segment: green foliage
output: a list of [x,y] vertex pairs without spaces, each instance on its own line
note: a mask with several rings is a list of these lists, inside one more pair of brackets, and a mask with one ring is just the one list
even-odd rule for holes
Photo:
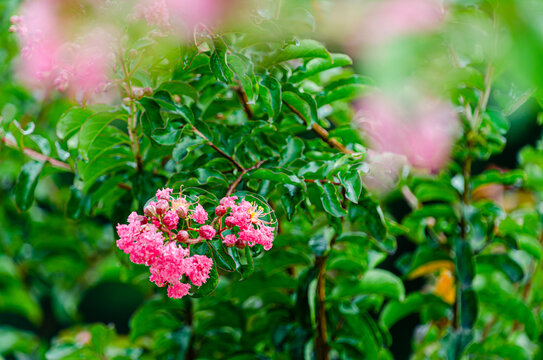
[[[225,34],[197,33],[193,42],[165,54],[150,35],[131,40],[131,48],[121,53],[128,75],[117,65],[116,74],[128,87],[151,88],[139,97],[121,88],[122,100],[106,105],[73,104],[55,93],[39,102],[15,83],[10,66],[2,65],[0,147],[0,359],[95,359],[325,359],[318,342],[324,341],[331,359],[393,359],[398,328],[410,340],[411,358],[539,359],[543,356],[541,331],[543,291],[542,248],[543,142],[522,147],[513,166],[494,167],[507,149],[514,128],[513,115],[531,96],[540,101],[537,91],[514,91],[505,87],[511,71],[502,55],[487,53],[486,38],[477,38],[474,44],[458,44],[459,32],[477,31],[495,17],[505,22],[502,30],[531,56],[540,54],[540,33],[491,1],[453,1],[450,6],[455,19],[468,21],[475,29],[458,29],[453,22],[440,39],[448,48],[434,62],[446,62],[453,77],[436,86],[456,105],[463,124],[447,166],[440,170],[402,172],[394,189],[386,197],[370,190],[368,149],[353,120],[356,101],[392,81],[379,70],[384,58],[367,67],[376,79],[356,74],[366,68],[303,30],[315,22],[310,12],[302,8],[277,18],[255,14],[258,22]],[[209,280],[181,301],[168,299],[150,283],[144,268],[131,264],[115,246],[115,224],[125,222],[130,211],[141,211],[156,189],[168,186],[199,198],[203,205],[215,205],[226,193],[242,195],[261,206],[278,232],[272,250],[265,254],[258,247],[228,248],[217,238],[191,247],[191,253],[207,255],[214,260]],[[408,66],[411,77],[420,75],[411,66],[438,67],[428,62],[412,65],[421,50],[406,39],[397,54],[406,53],[394,74]],[[12,44],[1,50],[2,58],[12,61],[17,51]],[[517,39],[521,30],[538,39],[531,45]],[[413,317],[418,330],[401,326]],[[1,17],[2,28],[9,26],[7,17]]]

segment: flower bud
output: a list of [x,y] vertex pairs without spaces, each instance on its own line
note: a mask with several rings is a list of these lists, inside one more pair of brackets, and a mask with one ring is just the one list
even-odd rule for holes
[[143,97],[144,95],[144,90],[142,88],[138,87],[134,87],[133,90],[133,98],[135,99],[139,99]]
[[145,207],[144,212],[145,216],[152,217],[156,217],[157,215],[157,213],[156,202],[151,202]]
[[215,229],[212,226],[206,225],[202,226],[201,226],[198,231],[200,236],[205,239],[209,240],[213,238],[214,237],[216,233]]
[[227,208],[225,206],[221,205],[220,205],[215,208],[215,214],[220,217],[221,216],[225,215],[227,211]]
[[239,238],[238,238],[235,245],[238,249],[244,249],[247,245],[247,240]]
[[139,215],[136,217],[136,221],[138,221],[142,224],[146,224],[147,222],[147,218],[145,216]]
[[234,221],[234,218],[232,216],[228,216],[225,220],[225,225],[230,228],[234,227],[235,225],[233,221]]
[[180,103],[181,101],[181,99],[179,95],[173,95],[173,97],[172,98],[175,103]]
[[148,96],[153,94],[153,89],[150,87],[144,87],[143,90],[144,95]]
[[158,201],[156,207],[157,213],[158,215],[162,215],[166,213],[169,208],[169,204],[167,200],[162,199]]
[[132,103],[132,99],[128,97],[126,97],[122,99],[124,105],[128,105],[127,106],[131,104]]
[[189,233],[187,231],[183,230],[182,230],[178,232],[177,237],[177,241],[182,243],[186,242],[189,238]]
[[187,209],[182,206],[181,206],[177,208],[176,211],[177,214],[180,219],[185,219],[187,216]]

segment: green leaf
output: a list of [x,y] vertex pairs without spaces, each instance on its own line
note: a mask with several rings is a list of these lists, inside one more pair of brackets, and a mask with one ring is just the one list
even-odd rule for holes
[[457,279],[461,284],[466,286],[470,286],[475,275],[474,254],[469,242],[459,238],[455,238],[455,243],[456,267],[457,275]]
[[405,297],[405,291],[404,286],[400,278],[388,271],[380,269],[372,269],[367,271],[359,282],[350,282],[346,284],[346,286],[334,288],[330,297],[337,298],[351,297],[361,294],[373,294],[382,295],[402,302]]
[[82,126],[79,135],[79,150],[84,159],[89,160],[88,153],[91,146],[96,139],[101,133],[111,122],[117,118],[117,114],[112,112],[102,112],[93,115],[88,118]]
[[263,78],[260,82],[260,98],[267,112],[269,118],[273,119],[277,119],[277,118],[281,112],[282,102],[282,96],[281,85],[275,78],[267,76]]
[[34,200],[34,195],[38,180],[44,165],[42,162],[35,161],[31,161],[24,164],[18,177],[15,189],[15,197],[18,208],[22,211],[27,211],[31,207]]
[[179,306],[178,302],[157,300],[150,300],[138,309],[130,319],[130,337],[133,342],[140,337],[158,331],[178,329],[182,322],[176,314],[176,311],[179,311]]
[[218,81],[223,83],[230,84],[233,80],[233,74],[232,70],[228,67],[226,59],[226,51],[219,51],[215,50],[212,54],[210,58],[210,68],[213,74]]
[[521,281],[524,277],[524,272],[521,266],[512,258],[507,254],[501,254],[480,255],[476,259],[478,269],[482,266],[487,266],[494,270],[498,270],[502,272],[513,282],[517,282]]
[[313,124],[318,122],[318,117],[317,104],[314,98],[309,94],[301,92],[300,90],[290,84],[284,84],[282,90],[282,98],[284,102],[294,109],[297,116],[304,122],[309,130]]
[[186,96],[194,100],[195,102],[198,101],[198,93],[196,89],[190,85],[180,81],[168,81],[163,83],[158,87],[157,91],[163,90],[169,92],[171,95]]
[[424,307],[429,306],[435,307],[442,306],[447,306],[439,298],[434,295],[430,294],[413,293],[413,294],[408,295],[404,301],[391,301],[384,307],[380,315],[379,323],[386,328],[389,329],[398,321],[411,314],[421,312]]
[[301,179],[295,175],[290,173],[287,169],[281,168],[270,169],[268,168],[260,168],[250,173],[253,179],[269,180],[280,183],[285,184],[296,185],[300,186],[303,183]]
[[471,288],[467,288],[465,289],[461,288],[459,294],[460,292],[460,300],[459,298],[460,306],[460,324],[463,329],[473,329],[478,314],[478,310],[477,297],[475,291]]
[[521,235],[517,237],[518,241],[519,249],[525,251],[536,259],[540,261],[543,257],[543,247],[539,241],[535,238],[530,236],[525,236]]
[[321,72],[334,68],[347,66],[352,65],[352,59],[348,55],[342,54],[331,54],[331,58],[315,58],[311,59],[306,63],[304,67],[299,68],[293,75],[289,80],[294,83],[296,83]]
[[359,172],[356,167],[352,167],[347,171],[338,173],[338,177],[346,192],[346,197],[353,203],[357,204],[362,190],[362,180]]
[[494,184],[511,185],[520,185],[524,181],[525,177],[524,171],[520,170],[513,170],[505,172],[501,172],[495,169],[491,169],[483,172],[479,175],[475,176],[473,180],[473,188],[476,188],[482,185],[496,183]]
[[290,44],[273,54],[265,58],[262,63],[263,67],[268,67],[286,61],[303,58],[331,58],[331,55],[321,43],[314,40],[301,40],[294,44]]
[[227,253],[221,240],[213,240],[215,241],[210,241],[213,258],[214,261],[220,269],[227,271],[232,271],[236,270],[236,264],[233,258]]
[[322,184],[318,181],[314,183],[320,189],[321,193],[321,200],[323,207],[327,213],[335,217],[342,217],[346,215],[347,211],[341,207],[341,195],[338,190],[334,185],[330,183],[326,183]]
[[537,338],[539,333],[539,329],[537,321],[529,306],[521,299],[505,290],[498,287],[493,287],[491,288],[485,288],[481,289],[477,292],[479,301],[489,307],[502,318],[506,318],[512,320],[516,320],[524,324],[526,334],[534,342]]
[[349,101],[362,95],[370,89],[371,82],[367,78],[360,76],[354,75],[348,78],[342,79],[327,85],[323,92],[318,99],[318,106],[320,107],[324,105],[332,103],[339,100],[345,101]]
[[442,201],[448,203],[453,203],[459,200],[459,196],[455,189],[450,185],[445,183],[439,182],[422,182],[415,187],[414,194],[420,203],[421,202]]
[[284,149],[281,155],[281,158],[278,164],[279,168],[289,164],[294,161],[301,158],[305,146],[303,141],[296,137],[289,137],[287,141],[287,145]]
[[57,124],[56,129],[56,133],[58,137],[62,140],[66,139],[77,133],[80,128],[87,119],[88,117],[92,115],[92,111],[88,109],[77,107],[72,107],[62,114]]

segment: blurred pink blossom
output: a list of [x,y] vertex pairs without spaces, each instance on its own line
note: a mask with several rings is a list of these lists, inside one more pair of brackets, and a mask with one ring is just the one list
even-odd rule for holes
[[58,56],[64,42],[64,40],[57,16],[58,6],[57,2],[52,0],[28,1],[23,4],[20,12],[20,16],[14,16],[10,19],[12,24],[10,31],[18,34],[21,45],[21,57],[18,70],[18,74],[27,86],[32,87],[42,84],[52,85],[54,74],[56,70]]
[[403,103],[382,94],[374,94],[364,99],[360,105],[360,116],[357,121],[367,135],[371,147],[378,152],[389,152],[404,155],[412,166],[437,170],[446,164],[449,158],[450,151],[457,134],[459,125],[457,117],[453,107],[443,101],[431,98],[421,98],[417,100]]
[[357,29],[357,35],[354,36],[354,43],[368,43],[373,44],[385,42],[397,36],[428,32],[436,29],[440,26],[444,19],[444,9],[440,0],[387,0],[370,3],[363,17],[361,27]]
[[140,0],[135,9],[135,17],[145,19],[149,25],[155,26],[164,31],[172,31],[182,36],[190,36],[196,26],[200,24],[211,25],[215,24],[224,10],[223,5],[224,1],[218,0]]
[[28,87],[45,89],[46,93],[55,88],[59,91],[66,92],[79,99],[87,100],[104,91],[109,83],[109,78],[114,62],[114,56],[108,44],[112,44],[110,32],[96,28],[86,32],[78,41],[74,41],[75,36],[69,38],[70,30],[67,25],[69,21],[61,16],[62,11],[61,4],[58,0],[26,0],[21,8],[20,15],[11,18],[12,26],[10,30],[18,34],[21,44],[21,56],[17,71],[19,77]]

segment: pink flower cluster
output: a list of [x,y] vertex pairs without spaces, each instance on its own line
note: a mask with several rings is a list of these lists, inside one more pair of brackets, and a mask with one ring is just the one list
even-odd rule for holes
[[[224,244],[228,247],[236,247],[242,249],[247,246],[262,245],[265,250],[270,250],[273,244],[275,228],[269,223],[262,219],[265,215],[263,209],[245,200],[241,200],[236,205],[237,196],[231,196],[221,199],[220,204],[215,210],[216,215],[220,217],[221,228],[219,232]],[[224,224],[230,230],[229,234],[223,236],[222,230],[227,230],[222,228],[222,218],[225,217]]]
[[[203,255],[190,255],[189,245],[213,238],[216,232],[214,228],[208,225],[204,225],[197,229],[191,227],[191,219],[203,224],[207,219],[207,214],[201,205],[192,203],[180,194],[176,199],[172,195],[172,189],[166,188],[157,191],[155,200],[148,203],[144,210],[144,215],[139,215],[134,211],[128,218],[128,224],[117,224],[117,232],[120,238],[117,242],[117,246],[126,253],[130,255],[130,260],[136,264],[143,264],[150,267],[150,280],[160,287],[168,285],[168,296],[172,298],[180,298],[188,294],[191,287],[190,283],[196,286],[201,286],[208,280],[213,263],[212,259]],[[189,231],[199,235],[191,239]]]
[[[209,277],[214,261],[205,255],[190,255],[190,246],[213,238],[218,234],[212,223],[206,224],[209,220],[209,215],[200,203],[191,201],[181,193],[176,197],[172,195],[173,189],[167,188],[156,191],[156,197],[145,206],[143,216],[133,212],[128,218],[128,224],[117,224],[117,232],[120,238],[116,245],[128,255],[133,263],[150,266],[150,280],[160,287],[168,286],[168,297],[180,298],[188,294],[192,285],[197,286],[203,285]],[[265,215],[263,209],[245,200],[240,200],[235,196],[223,198],[215,209],[219,226],[218,235],[227,247],[235,246],[240,249],[258,244],[268,250],[272,247],[275,228],[263,219]]]
[[104,92],[109,85],[109,75],[112,71],[115,57],[108,44],[113,43],[109,32],[96,28],[87,31],[76,38],[67,39],[68,30],[64,27],[68,24],[62,17],[62,3],[57,0],[26,0],[23,5],[19,16],[12,16],[10,31],[18,35],[21,45],[21,58],[18,65],[18,75],[27,86],[35,88],[41,88],[50,91],[53,87],[62,92],[67,92],[80,100],[92,98]]

